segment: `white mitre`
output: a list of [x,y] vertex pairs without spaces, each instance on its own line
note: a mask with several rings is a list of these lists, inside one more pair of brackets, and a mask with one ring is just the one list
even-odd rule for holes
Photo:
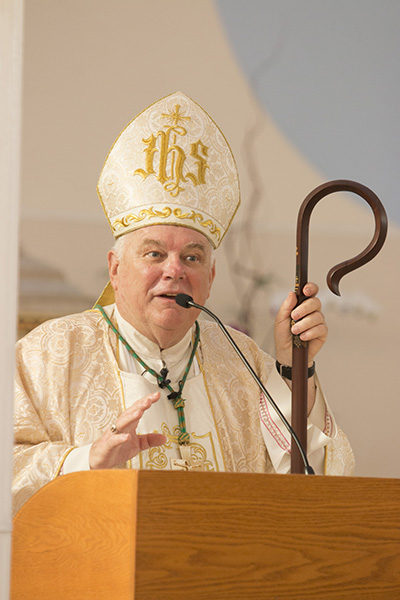
[[239,179],[233,154],[222,132],[213,120],[198,104],[180,91],[164,98],[147,108],[132,120],[118,137],[111,149],[104,164],[97,187],[99,196],[112,231],[116,238],[131,231],[153,225],[173,225],[189,227],[203,233],[216,249],[226,233],[240,203]]

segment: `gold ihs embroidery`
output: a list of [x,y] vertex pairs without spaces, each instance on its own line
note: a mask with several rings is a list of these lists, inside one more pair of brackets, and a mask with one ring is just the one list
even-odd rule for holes
[[[171,126],[166,125],[163,130],[158,131],[156,135],[152,134],[147,138],[141,140],[146,144],[144,151],[145,157],[145,169],[139,168],[134,171],[134,175],[140,175],[145,179],[152,174],[163,186],[165,190],[175,197],[186,188],[181,185],[189,179],[195,186],[206,183],[205,176],[207,167],[208,147],[199,140],[190,146],[190,155],[194,160],[195,173],[184,168],[187,157],[185,151],[177,142],[179,137],[187,136],[187,129],[178,123],[183,120],[190,120],[190,117],[185,117],[180,111],[180,106],[176,104],[174,113],[162,114],[162,117],[174,121]],[[158,159],[157,172],[154,162],[156,155]]]

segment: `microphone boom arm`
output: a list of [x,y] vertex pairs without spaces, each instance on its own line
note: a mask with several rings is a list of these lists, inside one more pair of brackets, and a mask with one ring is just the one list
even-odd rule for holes
[[303,462],[305,474],[314,474],[314,471],[310,465],[301,443],[296,433],[291,426],[288,421],[279,408],[249,363],[220,319],[213,313],[205,307],[195,303],[191,297],[185,294],[178,294],[176,297],[176,302],[181,306],[186,308],[193,307],[203,311],[216,321],[223,333],[245,365],[255,381],[260,388],[283,422],[290,433],[292,438],[295,442]]

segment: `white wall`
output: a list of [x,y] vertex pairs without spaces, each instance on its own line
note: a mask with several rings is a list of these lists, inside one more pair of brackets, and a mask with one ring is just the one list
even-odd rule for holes
[[17,266],[20,159],[21,76],[22,38],[22,1],[3,0],[0,4],[0,101],[0,198],[2,217],[0,221],[0,279],[2,287],[2,293],[0,297],[0,383],[1,396],[0,411],[0,600],[9,599],[9,581],[11,534],[11,506],[12,420],[14,353],[14,347],[16,332]]

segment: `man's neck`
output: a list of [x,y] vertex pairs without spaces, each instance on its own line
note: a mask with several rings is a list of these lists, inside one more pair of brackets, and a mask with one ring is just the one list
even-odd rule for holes
[[154,327],[150,330],[146,328],[141,327],[141,323],[131,323],[122,313],[115,304],[116,309],[118,314],[125,322],[127,324],[147,339],[158,346],[161,351],[172,347],[179,343],[185,336],[189,330],[179,330],[175,328],[174,330],[169,330],[159,327]]

